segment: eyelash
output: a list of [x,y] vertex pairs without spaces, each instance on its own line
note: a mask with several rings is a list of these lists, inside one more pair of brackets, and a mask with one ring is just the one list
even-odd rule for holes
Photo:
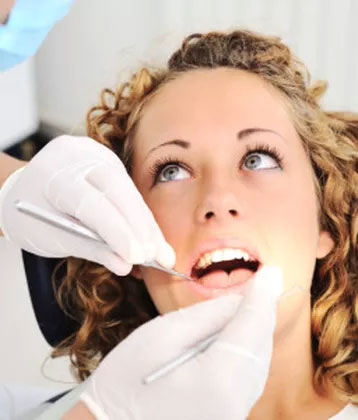
[[[284,159],[277,149],[273,146],[267,144],[259,143],[253,146],[248,144],[246,147],[245,153],[242,159],[242,163],[250,154],[258,153],[262,153],[267,155],[276,160],[280,168],[282,168]],[[189,168],[180,160],[174,157],[170,156],[166,156],[159,159],[150,167],[149,172],[153,180],[153,185],[157,183],[159,176],[166,166],[171,165],[177,165],[189,171]]]

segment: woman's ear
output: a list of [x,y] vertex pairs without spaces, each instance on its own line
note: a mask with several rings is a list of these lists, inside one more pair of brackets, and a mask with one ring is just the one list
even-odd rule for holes
[[130,275],[138,279],[139,280],[143,280],[144,277],[143,276],[142,267],[139,265],[134,265],[130,273]]
[[334,242],[329,232],[325,231],[321,231],[319,235],[316,258],[319,259],[326,257],[333,248],[334,246]]

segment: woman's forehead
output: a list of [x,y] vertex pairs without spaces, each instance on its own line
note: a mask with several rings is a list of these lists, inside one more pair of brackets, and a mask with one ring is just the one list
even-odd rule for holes
[[273,122],[272,119],[282,122],[283,119],[289,119],[288,112],[279,92],[258,76],[241,70],[225,68],[207,69],[187,72],[163,86],[158,91],[143,109],[140,126],[162,129],[167,126],[185,124],[205,123],[220,124],[244,121],[250,124],[257,123]]
[[198,70],[187,72],[163,86],[158,91],[145,106],[136,131],[135,140],[137,152],[141,155],[147,155],[148,151],[166,141],[174,139],[186,139],[193,143],[202,136],[214,135],[222,139],[225,135],[232,136],[242,130],[256,127],[277,132],[284,138],[297,137],[295,128],[281,93],[258,76],[241,70],[226,68]]

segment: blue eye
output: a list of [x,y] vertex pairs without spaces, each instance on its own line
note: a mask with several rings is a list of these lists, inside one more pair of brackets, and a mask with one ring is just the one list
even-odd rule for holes
[[[266,156],[262,153],[256,153],[250,153],[245,159],[246,164],[248,169],[258,169],[257,166],[268,160],[268,165],[270,165],[270,161],[274,160],[270,157]],[[259,169],[270,169],[277,168],[277,164],[275,162],[273,167],[271,162],[271,166],[262,168]]]
[[[245,155],[242,160],[248,170],[258,170],[282,168],[283,157],[282,157],[275,147],[265,144],[258,144],[253,147],[247,146]],[[191,171],[186,164],[179,159],[168,156],[162,158],[155,162],[149,170],[151,176],[153,180],[152,185],[153,186],[158,183],[166,183],[170,181],[175,181],[185,179],[191,177]],[[269,161],[276,160],[276,164]],[[264,163],[265,167],[259,167]]]
[[[278,167],[282,168],[283,159],[275,147],[264,144],[260,144],[262,145],[257,145],[252,148],[249,146],[247,146],[246,153],[243,159],[244,163],[251,162],[252,166],[247,169],[256,169],[259,164],[263,161],[264,163],[267,159],[276,161],[276,165],[262,168],[259,168],[259,170],[266,169],[274,169]],[[255,167],[255,160],[258,163]]]
[[[158,173],[157,181],[160,182],[165,182],[173,180],[184,179],[186,178],[185,173],[183,177],[183,172],[187,172],[187,171],[177,164],[170,164],[166,166]],[[182,171],[182,176],[180,176],[180,175]]]
[[169,181],[173,181],[187,178],[191,175],[189,169],[186,169],[184,163],[175,158],[165,157],[154,163],[153,167],[150,168],[150,173],[153,179],[153,186],[157,183],[164,183]]

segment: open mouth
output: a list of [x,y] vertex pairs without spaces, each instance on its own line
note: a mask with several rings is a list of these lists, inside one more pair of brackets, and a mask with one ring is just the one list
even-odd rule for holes
[[252,260],[248,261],[242,258],[235,258],[233,259],[214,262],[210,262],[206,267],[194,266],[191,272],[191,277],[197,282],[208,287],[215,287],[219,288],[228,287],[246,282],[258,269],[260,265],[260,261]]
[[191,274],[191,277],[197,280],[214,271],[224,271],[229,275],[233,270],[240,269],[244,269],[249,270],[253,272],[256,272],[259,266],[259,261],[246,261],[243,259],[234,259],[232,260],[215,262],[204,268],[193,267]]

